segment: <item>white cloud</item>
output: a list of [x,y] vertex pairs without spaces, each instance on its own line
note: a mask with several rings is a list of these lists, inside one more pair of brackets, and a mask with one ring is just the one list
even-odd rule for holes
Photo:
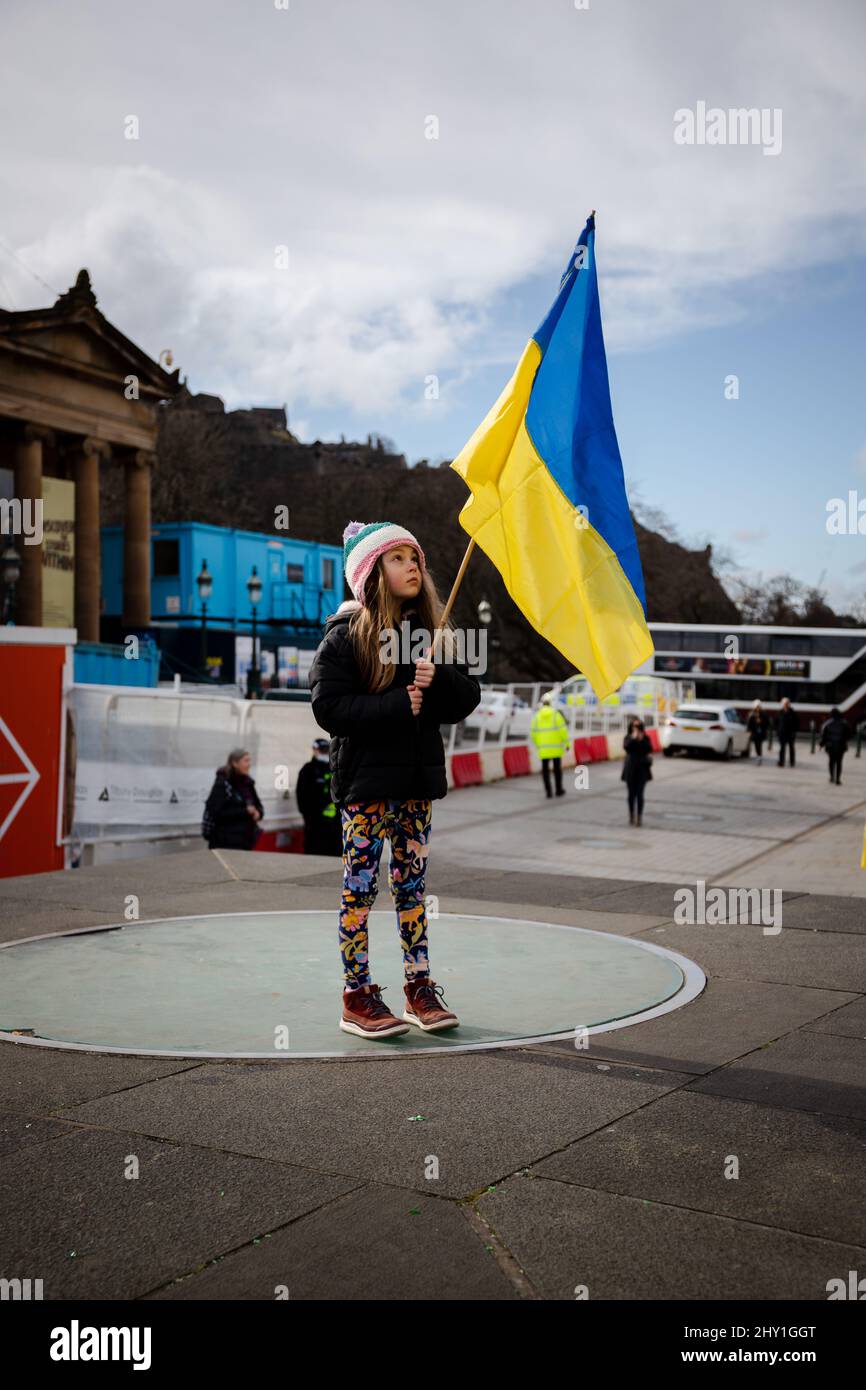
[[[309,420],[328,408],[375,412],[385,430],[396,405],[422,410],[426,374],[453,374],[468,392],[476,366],[498,356],[503,305],[523,280],[544,274],[554,294],[559,272],[593,202],[597,208],[606,336],[610,347],[641,347],[693,327],[748,317],[756,277],[777,275],[780,294],[793,276],[866,249],[866,193],[859,177],[866,109],[858,56],[866,28],[862,6],[835,4],[832,25],[818,6],[781,0],[710,7],[691,3],[594,5],[587,11],[504,0],[412,6],[393,0],[292,5],[288,12],[201,0],[138,9],[103,0],[76,9],[48,0],[2,18],[7,63],[0,115],[17,136],[6,157],[4,239],[46,280],[64,290],[87,264],[104,313],[152,354],[169,345],[194,389],[220,393],[231,404],[288,400]],[[783,152],[772,160],[753,147],[676,147],[673,112],[700,99],[716,105],[782,108]],[[47,293],[5,257],[0,263],[15,308],[44,303]],[[139,142],[122,139],[122,120],[132,112],[142,122]],[[438,142],[424,139],[424,119],[434,113],[441,123]],[[274,246],[289,246],[289,271],[273,269]]]

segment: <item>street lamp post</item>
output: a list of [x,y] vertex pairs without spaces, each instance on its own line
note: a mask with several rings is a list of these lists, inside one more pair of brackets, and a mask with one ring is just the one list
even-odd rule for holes
[[[486,636],[488,640],[487,645],[492,649],[491,634],[491,625],[493,621],[493,610],[486,598],[482,598],[478,605],[477,610],[478,619],[484,627]],[[488,668],[488,678],[491,686],[493,682],[493,668],[492,651]]]
[[201,664],[203,675],[208,677],[207,658],[206,612],[207,608],[207,601],[210,597],[212,590],[212,575],[208,572],[206,560],[203,560],[201,570],[196,579],[201,605],[202,618],[201,623]]
[[254,698],[258,693],[260,684],[257,657],[257,607],[262,595],[262,582],[257,573],[257,569],[254,564],[247,586],[252,612],[252,659],[248,679],[248,698]]
[[16,588],[20,575],[20,557],[11,542],[0,558],[0,566],[2,570],[3,591],[2,620],[2,625],[14,625],[15,601]]

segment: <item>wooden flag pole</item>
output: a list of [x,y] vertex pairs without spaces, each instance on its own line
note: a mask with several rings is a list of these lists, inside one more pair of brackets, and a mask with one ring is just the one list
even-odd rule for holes
[[475,540],[473,536],[469,542],[450,593],[441,617],[438,630],[446,625],[470,557],[475,544]]
[[470,539],[434,635],[433,642],[428,659],[435,660],[435,654],[440,634],[448,622],[449,617],[472,552],[475,545],[475,538]]

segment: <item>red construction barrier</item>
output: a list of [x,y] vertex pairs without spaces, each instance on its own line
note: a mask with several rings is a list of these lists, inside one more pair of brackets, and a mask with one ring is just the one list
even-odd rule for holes
[[648,733],[653,750],[659,753],[661,750],[660,737],[659,730],[655,728],[651,728]]
[[462,753],[453,755],[451,767],[453,782],[457,787],[483,783],[483,777],[480,753]]
[[607,742],[605,735],[593,735],[588,740],[591,752],[590,756],[592,761],[606,761],[608,757]]
[[278,830],[263,831],[254,847],[254,851],[263,852],[304,853],[304,826],[293,826]]
[[512,776],[529,774],[531,770],[530,754],[528,745],[520,745],[503,748],[503,763],[506,776]]
[[593,758],[590,743],[590,739],[583,737],[575,739],[573,744],[575,760],[578,764],[591,762]]

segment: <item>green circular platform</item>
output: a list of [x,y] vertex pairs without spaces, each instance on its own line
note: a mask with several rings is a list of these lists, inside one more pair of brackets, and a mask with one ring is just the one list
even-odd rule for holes
[[[705,981],[700,968],[683,956],[645,941],[539,921],[441,914],[430,921],[431,973],[462,1022],[447,1033],[425,1034],[418,1030],[376,1043],[339,1030],[342,988],[335,911],[299,911],[181,917],[47,935],[7,944],[0,955],[0,1039],[32,1045],[154,1055],[283,1059],[351,1055],[388,1056],[497,1047],[574,1037],[578,1028],[594,1033],[639,1022],[685,1004],[702,991]],[[370,914],[370,953],[374,981],[386,989],[384,999],[394,1013],[403,1013],[402,958],[394,911],[376,910]]]

